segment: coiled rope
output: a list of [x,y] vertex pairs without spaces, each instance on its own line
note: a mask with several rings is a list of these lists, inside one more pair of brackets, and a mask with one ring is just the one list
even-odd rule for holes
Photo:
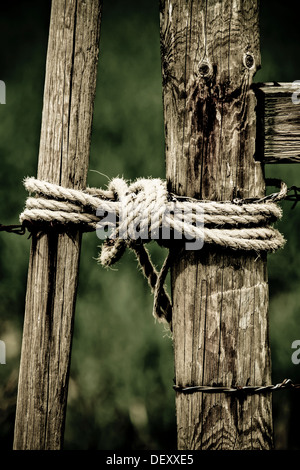
[[201,244],[194,245],[194,249],[200,249],[204,243],[216,245],[226,249],[261,252],[272,252],[283,246],[285,241],[282,235],[271,224],[282,216],[282,212],[276,202],[287,197],[287,187],[283,182],[279,192],[263,198],[220,202],[210,201],[200,201],[171,194],[167,191],[166,182],[160,179],[139,179],[131,184],[120,178],[115,178],[110,182],[107,190],[92,188],[81,190],[70,189],[51,183],[33,178],[25,178],[24,184],[27,191],[37,196],[27,198],[25,209],[20,216],[20,223],[31,231],[45,226],[72,225],[84,231],[110,229],[102,246],[99,261],[104,266],[110,266],[119,260],[127,247],[131,248],[135,253],[145,276],[154,294],[153,314],[157,318],[171,323],[171,300],[163,287],[170,264],[170,256],[168,256],[160,272],[156,270],[145,247],[145,243],[151,240],[156,240],[168,246],[168,240],[173,239],[189,240],[192,247],[196,240]]

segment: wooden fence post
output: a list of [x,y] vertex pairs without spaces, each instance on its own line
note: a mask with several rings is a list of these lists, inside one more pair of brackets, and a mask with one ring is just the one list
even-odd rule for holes
[[[46,233],[32,234],[32,246],[30,256],[18,393],[15,426],[14,449],[60,449],[63,442],[71,348],[81,240],[80,232],[73,230],[69,233],[60,233],[51,229]],[[41,134],[38,167],[38,178],[70,188],[80,189],[85,187],[89,158],[91,131],[99,48],[101,8],[102,0],[52,0],[52,6],[47,59]]]
[[[262,164],[255,160],[256,144],[256,99],[251,87],[253,75],[260,66],[258,7],[258,0],[236,0],[232,2],[217,2],[213,0],[160,0],[161,41],[167,176],[169,189],[176,194],[217,201],[264,196],[265,188]],[[186,251],[176,256],[172,266],[173,328],[176,384],[180,386],[207,385],[239,386],[271,384],[271,366],[268,333],[268,287],[265,255],[237,253],[207,247],[204,243],[204,249],[197,251]],[[201,393],[185,394],[176,392],[178,449],[270,449],[273,445],[271,394],[258,395],[239,398],[226,395]]]

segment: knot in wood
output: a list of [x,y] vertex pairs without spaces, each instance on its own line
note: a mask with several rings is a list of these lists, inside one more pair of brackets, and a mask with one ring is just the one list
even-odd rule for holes
[[208,59],[203,59],[199,66],[199,73],[202,78],[208,80],[212,77],[212,66]]
[[248,52],[244,55],[243,62],[246,68],[251,69],[254,67],[255,63],[254,55],[252,53]]

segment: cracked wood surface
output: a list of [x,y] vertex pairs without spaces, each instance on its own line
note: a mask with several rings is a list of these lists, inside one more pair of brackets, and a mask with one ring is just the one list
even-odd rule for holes
[[[39,236],[33,234],[29,265],[22,347],[16,415],[14,443],[14,449],[25,449],[36,450],[49,449],[53,450],[62,448],[66,409],[69,370],[81,241],[81,234],[77,231],[60,234],[50,228],[49,233],[44,233]],[[92,0],[88,2],[81,0],[53,0],[52,5],[46,69],[43,111],[38,166],[38,177],[71,188],[80,189],[85,187],[89,158],[92,119],[99,48],[101,0]]]
[[[262,165],[255,160],[256,132],[256,97],[250,88],[254,74],[260,65],[258,7],[256,0],[160,0],[161,49],[165,130],[166,171],[169,190],[176,194],[217,201],[264,195],[265,187]],[[271,365],[268,332],[268,293],[266,257],[212,249],[205,246],[199,251],[178,251],[171,270],[173,306],[173,331],[175,362],[175,381],[178,386],[209,385],[237,386],[270,384]],[[176,393],[178,448],[182,450],[203,449],[269,449],[273,447],[271,401],[271,394],[236,398],[221,394],[212,395],[203,393],[185,394]]]

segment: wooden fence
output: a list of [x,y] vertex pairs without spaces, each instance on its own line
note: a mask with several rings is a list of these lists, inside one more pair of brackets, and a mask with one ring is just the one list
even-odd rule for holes
[[[166,159],[166,177],[169,191],[178,195],[204,200],[220,201],[263,197],[265,193],[264,163],[300,161],[298,147],[300,135],[299,117],[291,100],[294,85],[285,83],[253,85],[253,76],[261,65],[258,0],[238,0],[234,2],[216,2],[212,0],[161,0],[159,4]],[[173,260],[171,268],[176,385],[182,387],[198,385],[232,387],[271,384],[271,368],[268,323],[268,297],[267,258],[266,254],[232,252],[206,247],[198,251],[180,252]],[[32,234],[15,427],[14,449],[61,449],[63,441],[81,238],[79,229],[68,233],[57,232]],[[102,1],[98,0],[53,0],[49,36],[38,168],[37,177],[70,188],[85,189],[88,165],[99,46]],[[185,393],[175,392],[179,450],[211,449],[273,449],[272,401],[270,393],[251,394],[240,397],[223,394]]]

